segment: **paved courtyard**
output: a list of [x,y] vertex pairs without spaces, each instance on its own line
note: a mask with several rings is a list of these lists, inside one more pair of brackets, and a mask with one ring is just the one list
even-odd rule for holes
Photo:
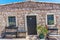
[[22,39],[0,39],[1,40],[27,40],[23,38],[24,39],[20,38]]

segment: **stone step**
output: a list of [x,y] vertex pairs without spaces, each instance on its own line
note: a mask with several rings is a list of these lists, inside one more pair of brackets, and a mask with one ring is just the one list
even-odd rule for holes
[[37,40],[37,36],[31,35],[33,36],[27,36],[27,40]]

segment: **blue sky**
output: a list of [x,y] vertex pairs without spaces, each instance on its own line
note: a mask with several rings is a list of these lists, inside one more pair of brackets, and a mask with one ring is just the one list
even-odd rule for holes
[[60,3],[60,0],[39,0],[37,1],[44,2],[49,2],[56,3]]
[[[0,0],[0,4],[7,4],[17,2],[23,2],[27,0]],[[34,0],[32,1],[43,2],[49,2],[56,3],[60,3],[60,0]]]

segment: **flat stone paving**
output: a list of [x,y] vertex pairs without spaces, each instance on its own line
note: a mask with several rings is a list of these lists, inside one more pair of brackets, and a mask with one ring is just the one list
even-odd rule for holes
[[25,39],[0,39],[1,40],[27,40]]

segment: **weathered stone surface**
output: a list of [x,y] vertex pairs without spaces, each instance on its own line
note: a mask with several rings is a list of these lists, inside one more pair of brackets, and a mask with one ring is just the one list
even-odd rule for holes
[[29,1],[27,2],[23,2],[10,4],[5,5],[1,5],[0,7],[0,11],[5,11],[12,10],[10,11],[16,10],[20,10],[18,9],[25,10],[32,10],[30,9],[35,10],[57,10],[55,9],[60,10],[60,4],[53,3],[49,3],[37,2],[33,2]]
[[7,27],[8,25],[8,16],[15,16],[17,20],[17,25],[19,28],[17,29],[22,30],[26,30],[25,21],[26,17],[25,19],[26,13],[28,15],[33,14],[37,14],[37,25],[42,25],[40,24],[45,25],[46,25],[46,17],[47,13],[53,13],[54,14],[56,18],[56,22],[55,26],[48,26],[50,29],[50,27],[53,28],[57,27],[59,30],[58,31],[60,35],[60,4],[53,3],[49,3],[35,2],[23,2],[19,3],[15,3],[11,4],[3,5],[0,6],[0,30],[1,28],[0,33],[1,36],[1,30],[2,32],[6,25]]

